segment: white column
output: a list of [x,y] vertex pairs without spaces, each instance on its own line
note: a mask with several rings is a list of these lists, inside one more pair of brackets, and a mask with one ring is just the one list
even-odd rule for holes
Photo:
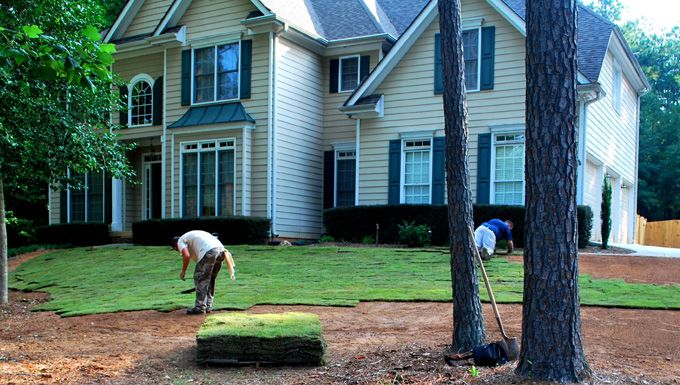
[[635,197],[637,196],[637,185],[629,186],[628,201],[628,223],[626,224],[628,227],[628,232],[627,243],[634,243],[635,241],[636,224],[637,218]]
[[577,159],[578,163],[577,168],[577,194],[576,199],[578,205],[584,205],[584,184],[586,168],[586,134],[587,112],[587,106],[585,102],[581,101],[579,103],[578,135],[577,140]]
[[123,231],[123,182],[121,179],[117,179],[113,178],[112,181],[112,216],[111,231],[118,232]]
[[619,230],[621,225],[620,221],[621,217],[621,194],[622,178],[620,177],[615,178],[611,177],[612,193],[612,221],[610,241],[615,242],[621,242],[619,235],[620,234]]
[[356,118],[356,130],[355,153],[355,206],[359,206],[359,194],[360,172],[360,134],[361,120]]

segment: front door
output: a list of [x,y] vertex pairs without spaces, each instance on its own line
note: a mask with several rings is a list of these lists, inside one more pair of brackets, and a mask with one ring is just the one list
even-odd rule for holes
[[161,167],[160,154],[147,154],[144,156],[143,171],[143,194],[142,198],[143,202],[142,219],[156,219],[161,218]]

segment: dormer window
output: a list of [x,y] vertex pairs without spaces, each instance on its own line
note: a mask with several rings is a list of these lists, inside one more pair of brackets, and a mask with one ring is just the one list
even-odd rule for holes
[[359,56],[352,56],[350,57],[344,57],[340,58],[340,66],[339,76],[340,92],[349,92],[355,90],[359,83]]
[[203,103],[224,100],[233,100],[239,98],[239,60],[240,42],[195,49],[193,51],[193,103]]

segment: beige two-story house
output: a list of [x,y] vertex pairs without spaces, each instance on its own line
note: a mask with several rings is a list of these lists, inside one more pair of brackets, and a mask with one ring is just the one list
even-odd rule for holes
[[[290,238],[318,238],[322,232],[323,208],[352,205],[427,203],[444,203],[443,116],[437,2],[422,0],[129,0],[103,38],[119,47],[113,69],[128,82],[120,91],[121,99],[129,108],[112,121],[123,126],[120,139],[138,145],[128,156],[139,177],[138,183],[107,179],[102,175],[85,175],[87,189],[51,193],[50,222],[107,221],[113,232],[130,232],[132,223],[143,219],[240,215],[272,218],[272,235]],[[525,31],[523,0],[462,0],[473,195],[477,203],[524,204]],[[632,242],[636,206],[639,97],[649,86],[617,27],[579,6],[579,204],[589,204],[598,215],[602,179],[608,174],[614,185],[614,241]]]

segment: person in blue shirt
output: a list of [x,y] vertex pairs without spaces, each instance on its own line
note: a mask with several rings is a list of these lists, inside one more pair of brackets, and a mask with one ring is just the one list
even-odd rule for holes
[[507,239],[508,243],[508,254],[512,252],[514,248],[512,237],[513,222],[509,220],[492,219],[486,222],[485,222],[475,230],[475,243],[483,260],[490,260],[495,250],[496,242],[503,239]]

